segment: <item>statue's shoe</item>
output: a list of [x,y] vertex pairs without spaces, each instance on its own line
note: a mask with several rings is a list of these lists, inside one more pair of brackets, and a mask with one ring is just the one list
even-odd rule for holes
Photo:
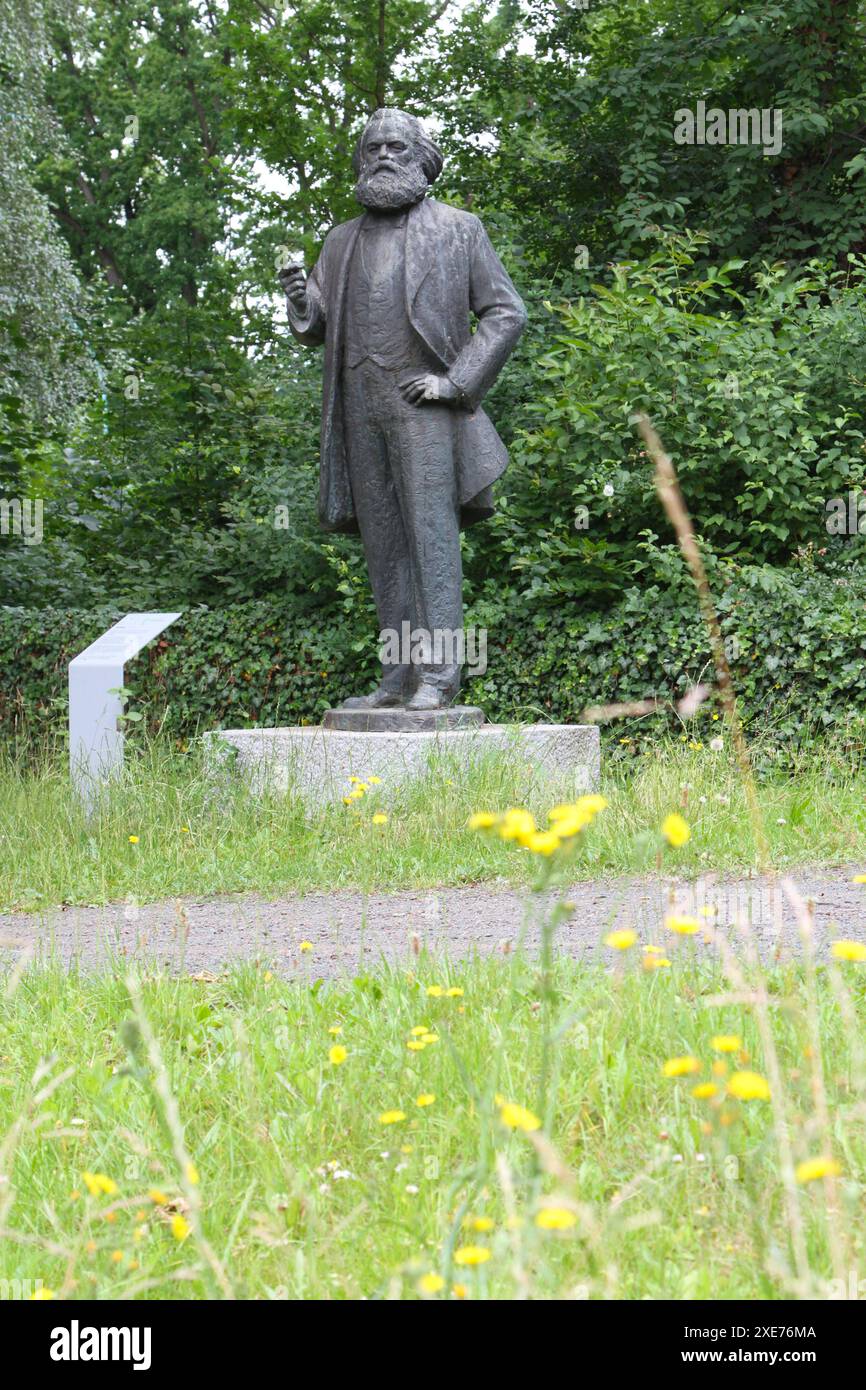
[[348,698],[341,703],[339,709],[355,710],[397,707],[403,704],[402,696],[398,693],[380,686],[369,695]]
[[421,682],[412,696],[407,703],[406,708],[410,710],[431,710],[447,708],[450,703],[450,699],[448,693],[440,688],[427,683]]

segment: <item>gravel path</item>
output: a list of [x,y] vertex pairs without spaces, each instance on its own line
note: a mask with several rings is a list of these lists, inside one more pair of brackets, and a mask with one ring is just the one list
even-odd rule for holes
[[[418,945],[458,960],[474,953],[490,953],[518,943],[528,895],[505,884],[490,884],[374,895],[340,892],[266,900],[256,896],[180,899],[137,906],[132,903],[56,909],[39,915],[0,915],[0,950],[7,959],[55,952],[64,963],[76,962],[84,968],[104,968],[117,958],[159,964],[172,971],[215,972],[234,961],[262,959],[287,976],[328,978],[369,972],[384,961],[407,962]],[[695,913],[703,905],[717,908],[717,920],[736,941],[738,924],[750,922],[765,955],[799,950],[799,934],[791,906],[778,884],[755,878],[707,878],[692,885],[651,878],[602,879],[576,884],[568,894],[575,910],[557,934],[557,949],[590,958],[611,954],[599,942],[612,927],[635,927],[643,943],[664,941],[662,918],[667,911]],[[817,948],[821,953],[834,934],[866,941],[866,887],[851,883],[854,869],[798,870],[791,877],[800,895],[814,903]],[[538,950],[539,935],[537,913],[523,940],[530,951]],[[300,952],[301,941],[313,942],[312,952]],[[698,936],[699,950],[714,950]]]

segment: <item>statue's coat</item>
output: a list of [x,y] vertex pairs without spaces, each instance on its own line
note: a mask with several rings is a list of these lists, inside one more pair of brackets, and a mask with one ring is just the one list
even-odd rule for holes
[[[405,229],[406,301],[410,321],[432,358],[432,370],[447,374],[463,395],[467,408],[454,411],[461,526],[488,518],[493,512],[492,484],[505,470],[509,456],[480,403],[517,341],[526,323],[526,310],[477,216],[427,197],[409,210]],[[343,354],[343,324],[347,277],[363,216],[333,228],[326,237],[319,260],[307,280],[308,312],[302,318],[289,306],[289,322],[295,336],[306,345],[325,343],[322,415],[319,517],[324,530],[358,532],[346,457],[344,431],[352,425],[344,419],[340,383]],[[470,311],[477,317],[475,333],[470,328]],[[448,408],[424,403],[418,410]]]

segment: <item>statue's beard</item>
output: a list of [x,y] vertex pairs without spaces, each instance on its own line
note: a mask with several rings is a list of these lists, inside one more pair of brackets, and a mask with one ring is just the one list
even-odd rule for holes
[[420,165],[413,163],[393,169],[386,169],[370,174],[362,173],[355,186],[355,194],[359,203],[366,208],[378,211],[402,209],[418,202],[427,193],[429,183]]

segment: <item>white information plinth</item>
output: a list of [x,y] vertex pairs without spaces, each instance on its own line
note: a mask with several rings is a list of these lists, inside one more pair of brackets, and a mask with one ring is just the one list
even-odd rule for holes
[[124,664],[181,615],[181,613],[129,613],[71,661],[69,668],[69,708],[70,768],[73,785],[87,802],[92,800],[95,789],[123,764],[124,737],[117,720],[122,711],[122,697],[117,693],[124,684]]

